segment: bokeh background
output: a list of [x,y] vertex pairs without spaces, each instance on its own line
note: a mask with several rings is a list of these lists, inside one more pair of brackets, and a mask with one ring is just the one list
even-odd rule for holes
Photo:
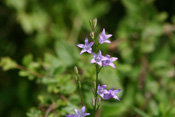
[[89,19],[98,18],[98,25],[95,31],[97,39],[103,28],[109,33],[113,35],[111,44],[104,44],[100,47],[104,54],[108,54],[120,58],[115,63],[116,69],[109,67],[102,69],[100,76],[100,80],[101,84],[107,84],[109,89],[114,86],[122,89],[118,95],[121,101],[111,100],[103,102],[97,116],[106,117],[138,117],[147,116],[162,117],[160,116],[173,117],[175,114],[175,0],[1,0],[0,3],[0,117],[43,117],[49,115],[49,117],[58,117],[74,113],[74,108],[81,108],[78,94],[76,90],[76,85],[74,81],[74,65],[78,66],[79,72],[81,74],[82,88],[86,108],[88,113],[92,111],[91,99],[92,95],[91,88],[93,85],[92,81],[95,80],[95,66],[89,63],[93,56],[88,54],[79,55],[80,49],[75,45],[78,43],[84,43],[85,36],[91,39],[89,35],[91,30],[89,24]]

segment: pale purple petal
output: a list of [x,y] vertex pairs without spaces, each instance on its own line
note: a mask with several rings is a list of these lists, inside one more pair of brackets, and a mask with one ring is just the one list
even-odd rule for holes
[[102,68],[102,62],[101,61],[99,62],[96,63],[99,64]]
[[103,38],[100,34],[99,43],[102,44],[103,42]]
[[122,89],[116,89],[118,90],[114,90],[114,94],[116,94]]
[[113,57],[110,58],[111,62],[115,61],[119,58]]
[[107,85],[103,85],[100,87],[105,88],[107,87]]
[[84,116],[90,115],[90,113],[85,113]]
[[80,54],[80,55],[85,52],[87,51],[83,49]]
[[85,110],[85,106],[83,106],[81,110],[81,112],[83,112],[84,114]]
[[105,36],[108,38],[112,37],[112,34],[109,34]]
[[79,111],[76,109],[73,110],[77,113],[75,114],[79,114]]
[[117,96],[113,96],[113,98],[118,100],[119,102],[120,100]]
[[77,44],[78,47],[83,48],[84,46],[84,44]]
[[106,60],[110,59],[109,58],[102,56],[102,61]]
[[94,58],[96,57],[96,54],[94,53],[92,53]]
[[99,50],[98,55],[101,56],[101,50]]
[[111,41],[107,40],[103,41],[106,43],[111,43]]
[[88,53],[92,53],[92,48],[88,49],[90,50],[87,50]]
[[105,34],[105,28],[103,28],[102,34],[106,35]]
[[110,58],[110,55],[107,54],[105,57]]
[[93,59],[92,58],[91,63],[95,63],[96,61]]
[[114,68],[116,68],[114,64],[112,63],[109,64],[109,65]]
[[89,46],[90,45],[91,47],[94,43],[95,42],[90,42]]
[[86,36],[85,40],[85,44],[88,45],[88,38]]

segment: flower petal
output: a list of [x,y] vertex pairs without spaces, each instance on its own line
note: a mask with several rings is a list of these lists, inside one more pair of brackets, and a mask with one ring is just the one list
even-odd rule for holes
[[102,34],[106,35],[105,34],[105,28],[103,28]]
[[113,57],[110,58],[111,62],[115,61],[119,58]]
[[102,56],[102,61],[108,60],[109,58]]
[[105,36],[108,38],[112,37],[112,34],[109,34]]
[[116,94],[122,89],[116,89],[118,90],[114,90],[114,94]]
[[118,100],[119,102],[120,100],[117,96],[113,96],[113,98]]
[[101,56],[101,50],[99,50],[98,55]]
[[107,87],[107,85],[103,85],[100,87],[105,88]]
[[100,34],[99,43],[102,44],[103,44],[103,38]]
[[81,113],[76,109],[73,110],[77,113],[75,114],[77,114]]
[[95,42],[90,42],[89,46],[90,44],[90,48],[94,43]]
[[84,44],[77,44],[78,47],[83,48],[84,46]]
[[85,52],[87,51],[83,49],[80,53],[80,55]]
[[96,61],[93,59],[92,58],[91,63],[95,63]]
[[85,40],[85,44],[88,45],[88,38],[86,36]]
[[84,116],[90,115],[90,113],[85,113]]
[[88,49],[90,50],[87,50],[88,53],[92,53],[92,48]]
[[109,65],[114,68],[116,68],[114,64],[112,63],[109,64]]
[[110,58],[110,55],[107,54],[105,57]]
[[111,43],[111,41],[107,40],[103,41],[106,43]]
[[85,106],[83,106],[81,110],[81,113],[84,113],[85,111]]
[[102,68],[102,62],[101,61],[99,62],[96,63],[99,64]]

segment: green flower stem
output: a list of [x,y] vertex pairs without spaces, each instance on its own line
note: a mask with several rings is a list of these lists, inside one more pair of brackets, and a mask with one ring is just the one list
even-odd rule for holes
[[81,104],[83,107],[84,103],[84,102],[81,90],[81,83],[79,79],[80,79],[80,76],[77,74],[76,73],[77,81],[76,79],[77,86],[81,100]]

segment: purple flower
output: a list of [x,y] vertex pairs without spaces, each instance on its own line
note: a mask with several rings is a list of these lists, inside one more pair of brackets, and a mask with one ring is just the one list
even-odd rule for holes
[[74,114],[70,115],[66,115],[66,117],[76,117],[76,115]]
[[108,58],[103,56],[102,55],[100,49],[99,52],[97,55],[94,53],[92,53],[94,58],[91,60],[91,63],[95,63],[100,65],[101,67],[102,65],[102,61],[107,60],[108,60]]
[[112,88],[108,91],[109,92],[104,94],[104,98],[102,98],[106,100],[112,98],[116,99],[120,101],[120,99],[115,95],[122,89],[113,90],[113,88]]
[[88,115],[90,115],[90,113],[85,113],[85,106],[83,106],[81,110],[81,112],[80,112],[76,109],[74,109],[77,115],[74,116],[76,117],[84,117]]
[[95,42],[92,42],[88,43],[88,38],[86,36],[85,40],[85,44],[77,44],[78,47],[83,48],[80,54],[81,54],[85,52],[92,53],[92,48],[91,48],[94,43]]
[[100,36],[99,41],[100,44],[107,43],[111,43],[111,41],[107,40],[109,38],[113,35],[111,34],[106,35],[105,32],[105,28],[103,28],[103,30]]
[[111,57],[110,59],[110,55],[106,55],[105,57],[109,58],[101,63],[104,63],[102,65],[105,67],[109,65],[110,66],[114,68],[116,68],[114,64],[112,62],[116,61],[118,58],[114,57]]
[[101,85],[99,83],[97,90],[97,94],[100,95],[104,100],[104,95],[107,93],[109,92],[105,89],[106,87],[106,85],[99,86]]

